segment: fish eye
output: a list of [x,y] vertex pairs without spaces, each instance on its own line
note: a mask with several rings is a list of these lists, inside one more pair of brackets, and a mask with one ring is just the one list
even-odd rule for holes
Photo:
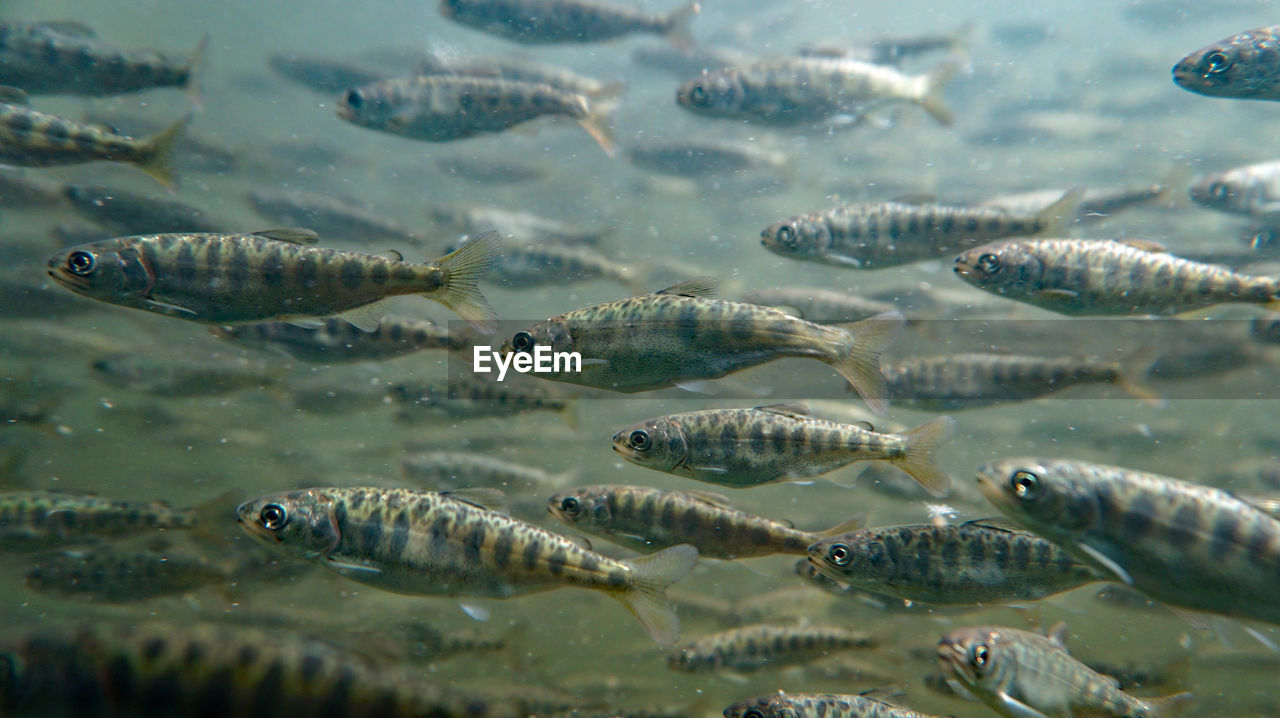
[[744,711],[742,718],[765,718],[764,714],[760,710],[753,708]]
[[850,563],[853,554],[845,544],[833,544],[828,550],[827,557],[830,562],[838,566],[844,566]]
[[642,430],[638,430],[631,432],[628,438],[628,442],[631,448],[640,451],[644,451],[651,447],[651,439],[648,433]]
[[1205,58],[1206,66],[1205,71],[1209,74],[1218,74],[1224,72],[1230,68],[1232,64],[1232,59],[1228,54],[1222,51],[1215,51],[1208,54]]
[[983,669],[988,666],[990,659],[989,648],[984,644],[977,644],[971,651],[970,656],[970,660],[974,667],[978,669]]
[[795,238],[795,231],[788,225],[784,225],[778,229],[775,235],[775,239],[782,244],[790,244]]
[[261,510],[259,516],[259,521],[262,526],[268,530],[275,531],[284,527],[288,520],[287,510],[279,504],[273,504],[265,505]]
[[512,346],[515,351],[520,352],[527,352],[534,344],[534,340],[531,334],[525,331],[520,331],[515,334],[512,339]]
[[1027,500],[1031,500],[1035,498],[1039,488],[1039,482],[1038,477],[1030,472],[1023,470],[1015,471],[1010,480],[1010,486],[1012,491],[1017,498]]
[[83,251],[74,251],[68,256],[67,263],[68,270],[73,274],[80,276],[85,276],[93,272],[96,262],[93,254]]
[[580,501],[575,497],[570,496],[563,499],[560,504],[560,507],[563,512],[571,516],[576,516],[579,512],[581,508]]
[[1225,182],[1218,181],[1211,184],[1208,190],[1210,196],[1215,200],[1224,201],[1230,198],[1231,193],[1230,188]]
[[353,109],[357,110],[360,109],[364,101],[363,93],[358,90],[353,89],[348,94],[346,100],[346,104]]
[[999,258],[995,254],[987,253],[979,256],[976,267],[984,273],[989,275],[998,273],[1001,268],[1001,263]]
[[700,82],[696,82],[691,88],[689,94],[690,100],[697,104],[703,104],[708,100],[708,96],[705,86]]

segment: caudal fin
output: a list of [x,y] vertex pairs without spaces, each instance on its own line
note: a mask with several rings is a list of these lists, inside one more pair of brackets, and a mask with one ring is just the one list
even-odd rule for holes
[[864,400],[872,411],[879,415],[885,414],[888,407],[888,394],[887,383],[879,364],[880,353],[892,342],[905,323],[905,316],[892,310],[855,323],[838,326],[848,334],[848,341],[840,347],[840,353],[828,363],[845,378]]
[[1140,399],[1146,404],[1158,407],[1163,406],[1165,402],[1158,392],[1147,384],[1152,369],[1162,357],[1160,347],[1153,345],[1146,345],[1125,355],[1118,361],[1114,384],[1131,395]]
[[945,88],[955,77],[963,66],[962,61],[956,57],[944,62],[922,78],[923,88],[918,101],[922,108],[941,125],[948,126],[952,125],[954,121],[954,115],[943,99],[942,94]]
[[616,100],[607,99],[603,101],[588,101],[586,114],[578,119],[580,126],[596,141],[609,157],[616,157],[618,153],[616,141],[612,131],[612,111],[616,104]]
[[691,28],[691,21],[693,16],[700,12],[700,6],[696,1],[691,3],[670,13],[667,18],[668,30],[663,34],[672,45],[681,50],[689,50],[693,48],[695,43]]
[[171,192],[176,192],[176,180],[172,168],[173,152],[177,142],[192,119],[191,114],[176,122],[164,131],[145,140],[141,143],[135,165],[155,179]]
[[686,575],[695,566],[698,556],[697,550],[690,544],[681,544],[653,554],[623,561],[631,568],[633,575],[627,590],[614,594],[640,622],[655,642],[665,647],[673,645],[679,639],[679,621],[665,594],[665,588]]
[[470,240],[453,252],[435,261],[445,271],[446,277],[444,287],[428,295],[451,309],[478,331],[489,335],[496,330],[496,313],[479,289],[478,280],[490,267],[498,255],[501,245],[501,236],[495,231],[488,231]]
[[905,440],[905,455],[890,462],[909,475],[934,496],[943,496],[949,491],[950,478],[937,463],[936,453],[939,446],[953,434],[956,427],[956,421],[948,416],[942,416],[901,435]]
[[1065,231],[1069,226],[1077,221],[1078,210],[1085,193],[1085,187],[1074,187],[1063,194],[1058,200],[1036,213],[1036,219],[1041,228],[1036,236],[1049,237],[1056,237],[1065,236]]
[[187,77],[184,86],[185,91],[196,110],[203,110],[203,101],[200,83],[204,61],[204,57],[210,36],[205,32],[186,64]]

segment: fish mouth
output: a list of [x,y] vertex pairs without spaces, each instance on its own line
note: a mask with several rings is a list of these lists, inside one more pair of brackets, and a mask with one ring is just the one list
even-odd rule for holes
[[639,459],[638,453],[623,443],[620,443],[619,439],[615,437],[612,448],[615,452],[630,460],[635,461]]
[[47,272],[52,279],[59,284],[75,291],[84,292],[88,290],[90,286],[88,279],[65,271],[58,267],[54,266],[51,260],[50,266]]
[[955,274],[967,279],[976,277],[976,273],[973,266],[961,257],[955,260],[954,270]]
[[937,647],[937,658],[939,667],[947,681],[956,680],[962,684],[970,683],[972,678],[968,672],[967,651],[963,643],[954,641],[949,637],[943,636]]

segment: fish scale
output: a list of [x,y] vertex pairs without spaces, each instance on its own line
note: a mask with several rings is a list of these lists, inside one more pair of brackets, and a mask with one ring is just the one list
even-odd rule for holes
[[0,85],[19,87],[31,94],[64,94],[84,96],[106,96],[163,87],[188,88],[191,84],[205,44],[203,40],[189,58],[177,60],[152,51],[122,51],[96,39],[92,30],[76,22],[0,22]]
[[161,502],[141,502],[107,499],[90,494],[37,491],[0,492],[0,549],[8,551],[42,550],[68,544],[82,543],[104,538],[116,538],[158,529],[183,529],[195,526],[198,518],[195,511],[174,509]]
[[1059,459],[1015,458],[983,465],[978,472],[979,488],[996,507],[1022,525],[1065,548],[1082,561],[1112,575],[1157,600],[1186,609],[1280,623],[1280,603],[1268,598],[1280,593],[1280,526],[1271,504],[1254,503],[1225,491],[1162,476],[1118,467]]
[[668,657],[668,667],[681,672],[698,672],[720,670],[752,671],[807,663],[834,653],[876,647],[879,641],[866,633],[830,626],[813,625],[797,627],[778,626],[765,624],[738,628],[707,636],[673,651]]
[[816,694],[786,693],[779,690],[777,693],[750,699],[733,704],[724,710],[724,718],[934,718],[933,716],[902,708],[866,695]]
[[504,598],[568,585],[600,590],[624,602],[659,643],[673,643],[679,627],[666,601],[662,590],[689,571],[698,556],[691,546],[679,546],[640,559],[615,560],[593,552],[566,538],[483,507],[462,496],[494,499],[501,494],[490,491],[439,493],[401,489],[355,488],[317,488],[263,497],[243,504],[237,510],[241,526],[255,538],[277,550],[320,563],[345,577],[392,592],[414,595],[459,595]]

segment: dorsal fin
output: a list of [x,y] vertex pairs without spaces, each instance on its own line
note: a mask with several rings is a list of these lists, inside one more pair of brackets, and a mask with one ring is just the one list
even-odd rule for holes
[[320,236],[313,230],[301,228],[278,228],[254,232],[252,235],[298,245],[309,245],[316,244]]
[[1280,497],[1257,493],[1230,490],[1226,492],[1238,499],[1275,518],[1280,519]]
[[96,31],[87,25],[78,21],[70,20],[51,20],[35,23],[38,27],[47,29],[68,36],[84,38],[92,38],[96,37]]
[[394,249],[387,249],[377,253],[377,255],[395,261],[401,262],[405,261],[402,253]]
[[812,415],[808,406],[802,403],[777,403],[779,404],[766,405],[754,407],[754,410],[759,411],[774,413],[799,419],[810,418]]
[[1028,533],[1025,528],[1004,517],[992,517],[971,520],[962,523],[961,526],[969,526],[1010,533]]
[[508,514],[506,496],[501,490],[490,488],[464,488],[439,493],[445,496],[476,507],[502,514]]
[[733,508],[730,501],[726,496],[713,492],[695,489],[687,489],[680,492],[698,500],[720,508]]
[[29,98],[26,92],[20,88],[9,86],[0,86],[0,102],[13,105],[22,105],[24,106],[29,104]]
[[1045,637],[1065,650],[1067,649],[1067,641],[1068,631],[1065,621],[1060,621],[1049,629]]
[[718,283],[716,279],[709,277],[698,277],[675,284],[655,292],[653,294],[668,295],[676,295],[694,298],[713,298],[716,292]]

